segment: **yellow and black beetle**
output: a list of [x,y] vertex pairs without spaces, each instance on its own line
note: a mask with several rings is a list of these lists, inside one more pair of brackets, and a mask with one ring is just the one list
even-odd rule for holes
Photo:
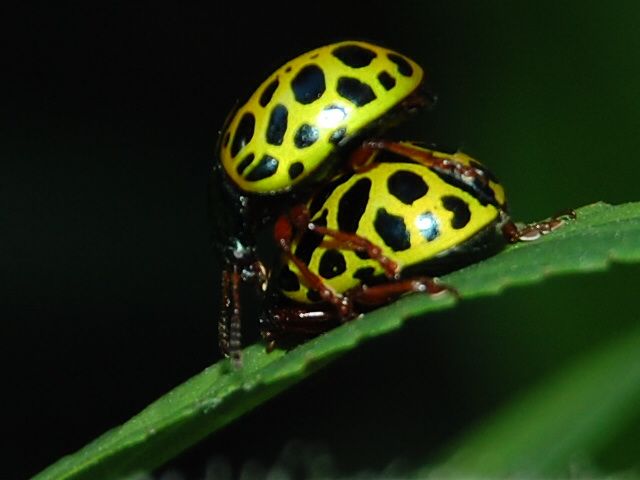
[[493,174],[483,165],[462,152],[443,153],[408,142],[383,142],[383,149],[373,150],[361,171],[341,173],[317,191],[306,204],[280,217],[273,232],[284,253],[284,261],[274,276],[268,305],[261,319],[263,334],[270,348],[289,339],[316,335],[409,292],[421,291],[432,293],[455,290],[439,283],[435,277],[448,273],[497,253],[509,242],[533,240],[563,224],[562,217],[518,228],[509,217],[504,189]]

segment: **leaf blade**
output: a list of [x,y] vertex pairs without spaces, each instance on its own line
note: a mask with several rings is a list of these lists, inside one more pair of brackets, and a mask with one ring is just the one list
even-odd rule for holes
[[[244,352],[245,364],[241,371],[231,371],[227,361],[219,362],[162,397],[122,426],[108,432],[71,456],[65,457],[34,477],[39,480],[64,479],[111,479],[156,467],[207,435],[214,432],[291,385],[302,380],[327,363],[353,348],[366,339],[397,329],[407,318],[454,306],[455,300],[449,296],[431,298],[419,294],[411,295],[308,342],[286,354],[275,352],[267,355],[259,344],[249,347]],[[535,242],[511,246],[499,255],[443,277],[444,282],[455,286],[464,298],[495,294],[509,286],[535,283],[551,275],[604,270],[612,262],[640,262],[640,202],[615,206],[599,203],[578,209],[578,220]]]
[[426,467],[415,472],[415,478],[465,478],[471,475],[483,478],[545,478],[568,475],[572,460],[591,456],[618,431],[624,428],[625,420],[630,417],[630,412],[636,413],[640,404],[640,328],[635,327],[629,332],[612,342],[587,354],[517,400],[509,404],[454,445],[436,467]]

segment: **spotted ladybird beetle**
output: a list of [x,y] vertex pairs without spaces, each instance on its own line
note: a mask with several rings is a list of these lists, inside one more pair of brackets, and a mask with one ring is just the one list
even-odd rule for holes
[[[387,48],[361,41],[345,41],[324,46],[305,53],[286,63],[269,76],[228,118],[220,134],[217,149],[212,192],[215,204],[226,206],[222,211],[216,211],[217,244],[222,254],[222,312],[219,324],[219,341],[222,353],[238,357],[240,345],[240,285],[244,282],[256,284],[261,291],[266,290],[267,270],[256,252],[256,232],[292,205],[306,200],[314,187],[329,179],[348,163],[349,150],[357,150],[362,141],[374,137],[409,114],[434,101],[425,88],[423,69],[410,58]],[[354,156],[356,162],[370,156],[366,153]],[[370,144],[364,151],[377,148],[376,144]]]
[[[565,218],[557,217],[545,222],[518,228],[509,217],[503,187],[487,168],[461,152],[449,154],[428,149],[413,143],[388,143],[386,149],[372,151],[369,166],[361,171],[341,173],[317,191],[305,206],[280,217],[275,228],[276,239],[281,245],[286,259],[272,284],[270,305],[261,320],[263,332],[270,348],[290,338],[313,336],[408,292],[419,291],[437,293],[453,289],[437,282],[434,278],[497,253],[509,242],[532,240],[561,226]],[[471,170],[475,175],[445,168],[449,162]]]

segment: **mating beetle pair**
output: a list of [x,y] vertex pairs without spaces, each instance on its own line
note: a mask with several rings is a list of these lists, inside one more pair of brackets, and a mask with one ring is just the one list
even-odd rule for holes
[[[496,253],[507,241],[529,240],[563,224],[559,218],[519,230],[508,217],[503,189],[487,168],[464,154],[438,152],[411,142],[396,142],[378,139],[385,129],[433,101],[425,88],[423,69],[411,59],[391,50],[365,42],[347,41],[321,47],[293,59],[268,77],[241,107],[230,115],[220,137],[215,168],[216,180],[214,187],[228,208],[220,214],[218,246],[223,256],[222,288],[223,304],[219,327],[219,341],[222,352],[238,360],[240,353],[241,284],[252,284],[269,299],[261,322],[268,349],[293,339],[316,335],[410,291],[453,291],[432,278]],[[257,251],[256,234],[265,227],[271,228],[283,260],[274,267],[265,265]]]

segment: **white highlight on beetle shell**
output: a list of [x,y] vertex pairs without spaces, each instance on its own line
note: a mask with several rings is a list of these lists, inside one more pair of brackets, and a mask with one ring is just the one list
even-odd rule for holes
[[416,226],[420,231],[424,238],[428,240],[432,240],[436,238],[438,234],[438,223],[436,217],[431,213],[427,213],[420,215],[416,218],[415,223]]
[[323,110],[318,114],[317,121],[317,125],[321,128],[333,129],[343,122],[347,118],[348,114],[347,109],[341,106],[333,105]]

